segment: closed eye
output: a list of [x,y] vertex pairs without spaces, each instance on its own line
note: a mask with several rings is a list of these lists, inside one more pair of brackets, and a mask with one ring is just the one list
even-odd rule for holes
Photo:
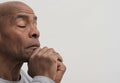
[[24,26],[18,25],[18,27],[22,28],[26,28],[26,26]]

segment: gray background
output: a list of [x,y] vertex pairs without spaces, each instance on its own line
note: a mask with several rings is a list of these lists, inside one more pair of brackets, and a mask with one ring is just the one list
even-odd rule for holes
[[[120,0],[18,0],[25,2],[34,9],[35,12],[38,17],[38,27],[41,33],[41,35],[40,39],[42,47],[46,46],[55,48],[61,55],[64,59],[64,63],[66,64],[67,68],[67,70],[62,81],[62,83],[120,83],[120,30]],[[27,70],[27,66],[25,64],[22,68],[26,71]],[[0,0],[1,2],[6,1],[11,1],[9,0]]]

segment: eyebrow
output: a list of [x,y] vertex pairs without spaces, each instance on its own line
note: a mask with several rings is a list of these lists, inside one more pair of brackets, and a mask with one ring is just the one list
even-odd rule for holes
[[[30,17],[27,15],[19,14],[15,16],[15,20],[21,18],[25,20],[29,20]],[[35,16],[32,18],[36,21],[37,20],[37,16]]]

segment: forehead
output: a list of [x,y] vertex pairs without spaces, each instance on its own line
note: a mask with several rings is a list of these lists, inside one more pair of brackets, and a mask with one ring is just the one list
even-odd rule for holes
[[14,1],[12,1],[10,2],[1,3],[0,6],[0,16],[14,15],[21,13],[26,14],[24,13],[29,14],[34,14],[34,11],[27,5],[21,2],[16,1],[18,2]]
[[36,19],[36,17],[33,10],[27,5],[21,2],[15,1],[9,1],[11,2],[0,3],[0,28],[1,26],[4,27],[8,25],[12,25],[10,26],[14,25],[15,19],[13,18],[19,18],[19,17],[23,18],[27,18],[28,19],[29,18]]
[[22,18],[20,19],[24,19],[22,20],[29,22],[27,21],[32,22],[36,22],[37,20],[37,16],[36,16],[32,14],[20,13],[19,13],[14,16],[13,17],[14,20],[12,21],[17,21],[15,20]]

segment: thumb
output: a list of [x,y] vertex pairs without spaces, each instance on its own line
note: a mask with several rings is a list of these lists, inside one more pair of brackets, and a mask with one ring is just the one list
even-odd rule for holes
[[57,72],[55,80],[56,83],[60,83],[61,80],[66,70],[66,68],[64,64],[62,62],[58,61],[57,63],[58,65]]

